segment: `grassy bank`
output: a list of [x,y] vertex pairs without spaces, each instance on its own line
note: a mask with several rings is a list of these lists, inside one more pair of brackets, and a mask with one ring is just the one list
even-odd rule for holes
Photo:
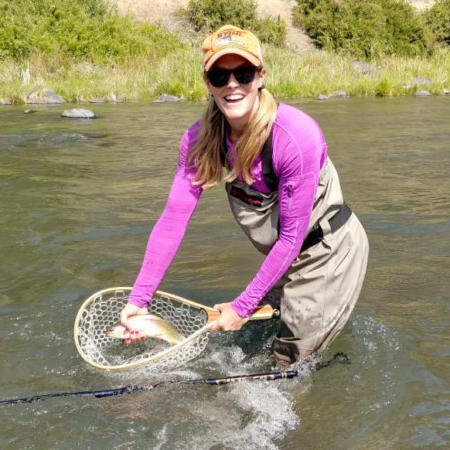
[[[141,58],[130,59],[119,65],[100,65],[90,62],[76,61],[63,57],[51,58],[34,55],[21,62],[9,59],[0,62],[0,99],[7,99],[16,104],[24,103],[31,93],[53,89],[68,102],[82,102],[97,98],[111,101],[121,97],[124,101],[150,100],[164,93],[181,96],[189,100],[198,100],[206,97],[207,93],[202,80],[200,46],[194,47],[181,47],[156,60]],[[315,97],[320,94],[328,94],[333,91],[344,90],[351,96],[397,96],[414,94],[418,89],[426,89],[433,94],[442,96],[445,89],[450,89],[450,50],[443,50],[428,58],[410,58],[388,57],[379,60],[364,68],[358,67],[353,59],[322,51],[315,51],[303,54],[297,54],[286,49],[267,47],[266,52],[266,64],[269,72],[266,87],[278,97]],[[430,86],[405,89],[405,85],[416,77],[429,78],[432,82]]]

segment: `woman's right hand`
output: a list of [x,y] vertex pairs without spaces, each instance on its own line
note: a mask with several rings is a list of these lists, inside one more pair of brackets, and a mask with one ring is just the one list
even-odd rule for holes
[[130,331],[130,338],[125,339],[125,344],[134,344],[143,340],[147,337],[139,333],[141,332],[134,330],[129,326],[128,319],[133,316],[137,315],[148,314],[147,308],[141,308],[135,305],[128,303],[122,310],[120,314],[120,320],[122,324]]

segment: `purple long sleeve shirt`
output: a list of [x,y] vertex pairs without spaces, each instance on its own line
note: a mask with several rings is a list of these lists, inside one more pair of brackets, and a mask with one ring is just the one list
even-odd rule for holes
[[[298,255],[305,237],[312,210],[320,172],[327,155],[327,145],[319,125],[310,117],[298,109],[285,104],[280,103],[273,129],[273,168],[279,179],[279,197],[280,227],[279,238],[265,259],[256,275],[244,291],[232,303],[233,309],[242,317],[250,316],[264,297],[282,276]],[[196,169],[188,168],[187,159],[190,151],[193,147],[201,122],[197,122],[186,131],[181,140],[178,165],[165,209],[153,229],[150,235],[142,266],[131,293],[129,303],[141,307],[147,306],[178,250],[190,219],[200,199],[202,188],[191,184]],[[252,167],[253,189],[265,193],[270,192],[263,179],[261,158],[259,156]],[[230,161],[233,165],[233,145],[228,141],[231,153]]]

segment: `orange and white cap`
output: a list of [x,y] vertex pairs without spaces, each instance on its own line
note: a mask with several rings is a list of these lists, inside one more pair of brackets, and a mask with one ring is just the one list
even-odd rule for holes
[[228,54],[236,54],[246,59],[254,65],[258,67],[263,65],[262,51],[260,42],[252,32],[230,25],[226,25],[205,39],[202,46],[202,50],[204,54],[203,66],[205,71],[208,71],[217,60],[221,57]]

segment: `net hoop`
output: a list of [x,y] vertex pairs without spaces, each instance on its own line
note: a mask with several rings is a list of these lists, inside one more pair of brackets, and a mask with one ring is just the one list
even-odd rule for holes
[[119,293],[129,293],[133,289],[130,287],[114,287],[102,290],[90,296],[81,306],[76,317],[74,327],[74,338],[76,347],[82,359],[95,368],[107,371],[121,371],[139,368],[146,366],[174,354],[194,341],[202,335],[208,333],[214,323],[214,319],[216,319],[221,315],[218,311],[214,309],[163,291],[156,291],[154,296],[161,296],[166,297],[179,303],[195,309],[202,310],[208,315],[209,321],[202,327],[179,343],[169,348],[150,357],[137,361],[129,363],[116,365],[105,365],[97,363],[91,359],[84,349],[80,339],[83,322],[83,316],[88,308],[96,301],[104,297],[102,296]]

